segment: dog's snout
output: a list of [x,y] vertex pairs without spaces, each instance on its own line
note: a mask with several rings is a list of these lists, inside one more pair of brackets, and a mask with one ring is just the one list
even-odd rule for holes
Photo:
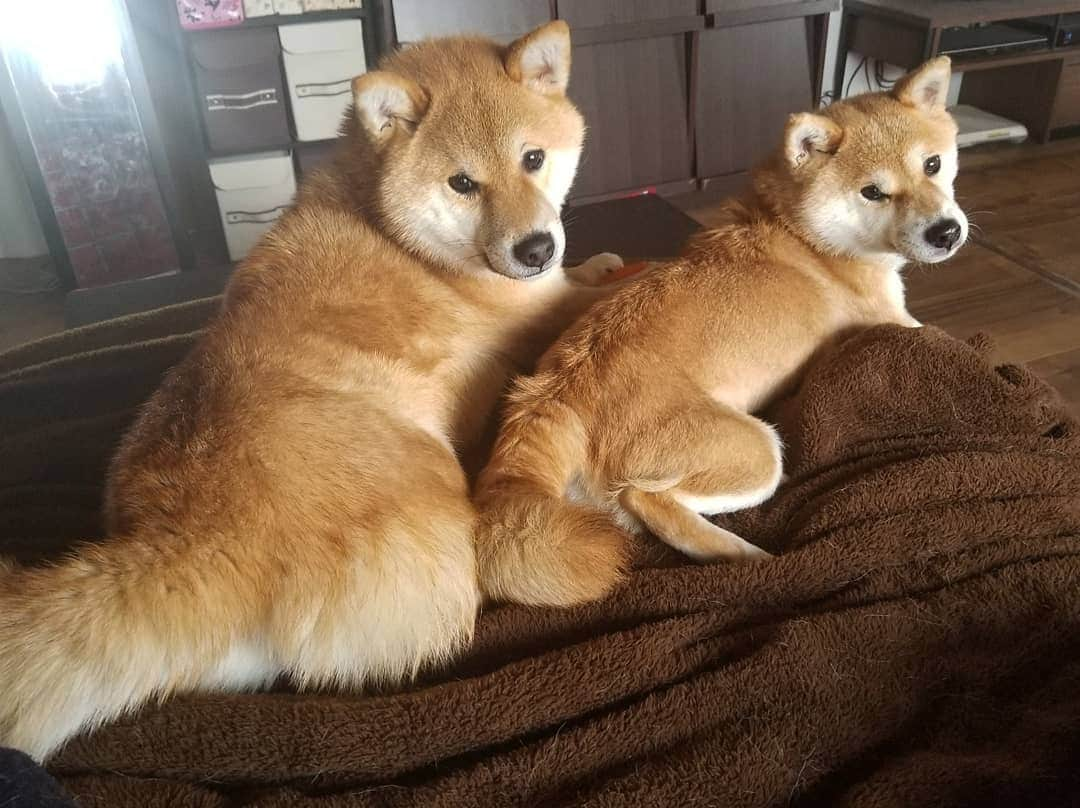
[[950,249],[957,243],[961,236],[962,230],[960,223],[954,219],[941,219],[928,228],[924,234],[925,240],[932,246],[939,249]]
[[518,262],[527,267],[534,268],[543,267],[553,256],[555,249],[555,241],[551,233],[546,231],[538,231],[530,234],[514,246],[513,255]]

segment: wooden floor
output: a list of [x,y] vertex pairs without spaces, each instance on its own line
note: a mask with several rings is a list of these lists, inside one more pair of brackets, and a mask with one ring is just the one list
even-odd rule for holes
[[[993,335],[1002,360],[1026,363],[1050,382],[1080,411],[1080,140],[1073,139],[1044,146],[1000,147],[982,152],[962,152],[956,195],[973,223],[972,237],[960,253],[948,263],[906,271],[909,308],[922,322],[938,325],[961,339],[981,331]],[[701,192],[672,200],[705,225],[716,224],[718,199]]]

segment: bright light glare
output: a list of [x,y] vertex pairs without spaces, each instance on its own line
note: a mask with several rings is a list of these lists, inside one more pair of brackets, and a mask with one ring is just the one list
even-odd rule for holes
[[113,0],[21,0],[5,4],[0,32],[7,58],[19,57],[28,59],[38,64],[45,82],[51,86],[74,86],[96,84],[102,80],[109,65],[121,61],[121,43],[117,13]]

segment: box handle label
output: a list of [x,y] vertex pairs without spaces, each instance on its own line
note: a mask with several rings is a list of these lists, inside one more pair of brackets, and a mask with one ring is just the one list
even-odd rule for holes
[[342,95],[351,92],[352,79],[337,80],[339,81],[316,83],[312,82],[299,84],[296,85],[296,93],[299,98],[313,97],[330,97]]
[[244,110],[265,105],[271,105],[279,103],[276,88],[266,88],[243,94],[207,94],[205,98],[208,112],[228,110]]
[[269,209],[260,211],[227,211],[225,215],[227,224],[239,224],[244,223],[257,224],[261,224],[273,222],[288,209],[288,204]]

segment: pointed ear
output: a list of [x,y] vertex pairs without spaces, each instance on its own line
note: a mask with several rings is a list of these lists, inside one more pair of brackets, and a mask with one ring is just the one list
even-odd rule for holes
[[935,112],[944,110],[951,77],[951,60],[946,56],[941,56],[925,63],[900,79],[892,90],[893,97],[905,104],[927,112]]
[[410,79],[389,71],[372,71],[358,77],[352,81],[354,111],[360,123],[376,143],[386,142],[396,132],[402,131],[411,134],[427,109],[428,97],[425,91]]
[[797,169],[809,162],[818,153],[833,153],[843,138],[843,129],[828,117],[811,113],[797,113],[789,117],[784,136],[784,154],[790,166]]
[[550,95],[565,95],[569,78],[571,59],[571,44],[569,27],[565,21],[556,20],[537,28],[509,45],[504,58],[504,65],[510,78],[541,94]]

